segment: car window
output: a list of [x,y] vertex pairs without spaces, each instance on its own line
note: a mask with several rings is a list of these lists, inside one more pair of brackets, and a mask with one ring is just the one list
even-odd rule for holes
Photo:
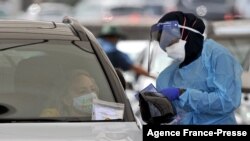
[[[94,98],[109,102],[116,102],[106,77],[94,53],[81,49],[70,42],[65,41],[31,42],[33,43],[22,41],[1,41],[0,62],[0,105],[8,108],[6,112],[0,113],[0,118],[30,118],[28,119],[45,117],[62,118],[74,118],[84,120],[91,120],[91,113],[92,108],[91,103]],[[83,100],[86,104],[81,104]]]

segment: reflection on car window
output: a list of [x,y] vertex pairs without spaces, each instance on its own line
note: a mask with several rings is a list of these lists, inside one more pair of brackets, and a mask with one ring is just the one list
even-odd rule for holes
[[[0,52],[0,84],[0,104],[5,104],[15,108],[11,114],[1,114],[0,118],[28,118],[49,117],[89,117],[85,119],[91,119],[90,111],[92,110],[90,101],[94,98],[110,102],[115,102],[114,97],[103,71],[95,55],[84,51],[75,46],[69,42],[63,41],[59,41],[55,42],[50,42],[39,44],[31,45],[5,50]],[[86,107],[85,111],[80,107]],[[65,106],[68,106],[68,112],[65,107]],[[69,110],[72,108],[76,108],[73,110]]]

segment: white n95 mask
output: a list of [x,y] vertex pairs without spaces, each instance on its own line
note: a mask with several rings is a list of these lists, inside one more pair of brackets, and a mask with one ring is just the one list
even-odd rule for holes
[[92,112],[92,107],[93,99],[97,99],[97,97],[96,93],[92,92],[92,93],[82,95],[78,97],[73,98],[73,106],[80,112],[86,114],[91,114]]
[[181,38],[178,42],[171,45],[165,48],[166,51],[169,57],[173,59],[178,61],[183,62],[185,58],[185,46],[186,42],[185,40],[181,40]]

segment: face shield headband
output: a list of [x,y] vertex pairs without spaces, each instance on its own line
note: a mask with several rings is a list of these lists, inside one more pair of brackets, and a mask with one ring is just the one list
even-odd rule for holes
[[180,32],[180,28],[188,30],[201,35],[203,36],[203,34],[196,30],[192,28],[188,27],[185,26],[185,22],[184,21],[184,26],[178,24],[178,21],[166,21],[168,22],[154,24],[151,28],[151,32],[150,33],[151,37],[151,41],[153,41],[153,40],[158,42],[160,47],[165,51],[165,48],[176,42],[180,39],[182,38],[182,36]]
[[[155,65],[158,64],[156,60],[156,56],[164,56],[158,54],[164,54],[165,56],[166,48],[167,47],[178,41],[178,40],[183,38],[183,34],[184,30],[183,29],[181,34],[180,32],[181,32],[180,28],[188,30],[193,32],[194,33],[199,34],[203,36],[200,32],[190,27],[185,26],[186,22],[186,18],[185,17],[183,25],[179,25],[178,21],[175,20],[171,21],[166,21],[168,22],[154,24],[151,28],[150,35],[149,49],[148,54],[148,72],[151,72],[151,67],[156,68]],[[163,64],[160,66],[165,66],[162,68],[166,68],[164,67],[169,64],[167,63],[168,64]],[[154,71],[158,72],[157,68],[156,70],[152,70],[154,73]],[[188,35],[187,35],[184,40],[186,40],[186,39]],[[196,21],[192,24],[194,25],[196,22]],[[162,61],[160,62],[165,62],[163,61]]]

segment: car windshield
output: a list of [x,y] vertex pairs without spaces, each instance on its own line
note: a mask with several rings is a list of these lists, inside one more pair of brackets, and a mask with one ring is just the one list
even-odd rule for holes
[[43,42],[25,41],[10,41],[1,41],[0,50],[0,120],[9,119],[44,119],[63,120],[89,121],[92,119],[92,115],[93,99],[97,98],[107,102],[115,103],[115,99],[103,70],[96,57],[95,54],[90,51],[86,51],[76,46],[68,41],[47,41]]

